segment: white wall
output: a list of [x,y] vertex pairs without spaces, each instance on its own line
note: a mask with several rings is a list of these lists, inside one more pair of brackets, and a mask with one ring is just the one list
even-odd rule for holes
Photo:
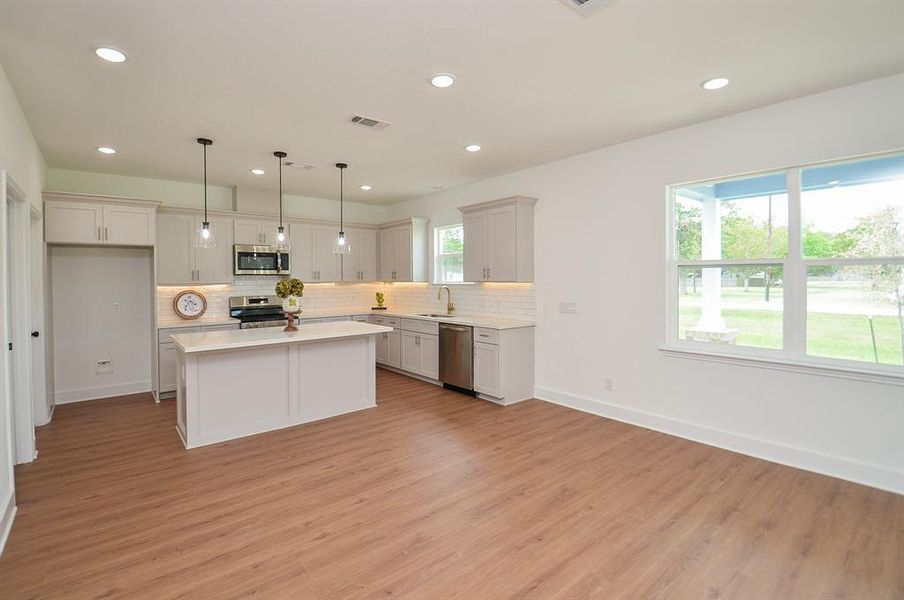
[[[430,217],[432,226],[461,221],[455,207],[518,194],[540,198],[536,210],[536,289],[538,312],[536,339],[536,395],[543,398],[713,444],[904,493],[904,387],[667,357],[658,350],[665,340],[666,297],[665,188],[670,184],[904,148],[904,76],[895,76],[815,95],[629,142],[392,206],[391,218],[415,214]],[[578,303],[577,316],[558,314],[558,303],[564,300]],[[613,378],[613,391],[604,391],[603,377]],[[614,288],[612,282],[630,282]]]
[[[50,168],[47,172],[45,190],[52,191],[129,197],[160,201],[165,206],[189,208],[203,208],[203,184]],[[212,210],[255,212],[278,214],[278,195],[275,191],[241,187],[216,186],[208,185],[208,207]],[[308,197],[284,193],[284,214],[303,218],[339,220],[339,203],[334,200]],[[345,202],[345,217],[348,222],[375,224],[383,222],[388,211],[386,207]]]
[[[151,390],[151,356],[153,320],[151,302],[152,258],[151,249],[92,247],[73,247],[53,246],[49,251],[53,295],[55,399],[58,404],[63,403]],[[96,361],[113,359],[113,374],[96,374]]]
[[[44,159],[4,72],[0,66],[0,170],[6,171],[34,206],[40,207],[45,169]],[[6,369],[0,369],[0,553],[4,547],[12,522],[15,511],[15,489],[13,471],[13,455],[11,445],[11,400],[8,387],[9,383]],[[0,298],[7,299],[7,286],[27,285],[27,282],[13,281],[0,281]],[[0,301],[3,326],[2,343],[6,345],[9,333],[4,302]],[[6,247],[6,231],[0,231],[0,247]],[[40,265],[38,271],[39,276],[44,265]],[[35,323],[35,326],[42,327],[43,323]],[[0,210],[7,212],[4,205]],[[8,355],[4,360],[8,363]]]

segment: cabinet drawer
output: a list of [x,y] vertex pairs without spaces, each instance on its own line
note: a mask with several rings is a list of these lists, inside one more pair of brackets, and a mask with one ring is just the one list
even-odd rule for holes
[[401,320],[397,317],[387,317],[375,315],[371,315],[370,318],[371,323],[384,326],[391,327],[398,329],[401,325]]
[[498,330],[486,328],[482,328],[474,327],[474,341],[479,342],[493,344],[498,344]]
[[435,321],[427,321],[412,319],[401,319],[401,328],[402,330],[433,335],[438,335],[439,329],[439,323]]
[[158,330],[158,341],[161,343],[171,342],[171,335],[187,333],[197,333],[202,329],[198,326],[194,326],[190,327],[183,327],[162,329]]

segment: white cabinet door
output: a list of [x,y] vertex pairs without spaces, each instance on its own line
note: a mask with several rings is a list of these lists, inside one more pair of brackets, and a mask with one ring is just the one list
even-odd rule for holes
[[417,342],[418,334],[402,331],[401,334],[401,364],[400,368],[406,371],[419,374],[421,370],[421,349]]
[[397,280],[397,255],[398,237],[395,229],[393,229],[381,230],[381,279],[385,281],[392,281]]
[[292,276],[300,279],[305,282],[314,281],[314,227],[306,224],[292,223],[289,230],[291,243],[290,260],[290,271]]
[[49,243],[65,243],[98,244],[103,243],[103,206],[98,204],[89,204],[80,202],[46,201],[45,206],[45,241]]
[[166,393],[175,391],[177,386],[177,351],[174,342],[158,343],[158,394]]
[[252,219],[242,219],[236,218],[234,221],[234,243],[245,245],[261,245],[265,242],[263,240],[262,223],[260,220]]
[[174,285],[190,283],[194,281],[194,266],[193,255],[195,243],[195,220],[192,215],[182,214],[160,214],[157,220],[157,236],[158,242],[156,250],[157,266],[157,283],[163,285]]
[[360,252],[358,254],[358,268],[361,272],[361,281],[376,281],[378,277],[377,272],[377,243],[375,230],[362,230],[358,232]]
[[[232,219],[225,217],[209,217],[210,228],[216,237],[217,245],[211,248],[203,248],[197,247],[197,236],[192,235],[195,260],[195,282],[205,284],[233,283],[233,260]],[[203,220],[203,216],[195,217],[193,231],[200,230]]]
[[356,282],[361,280],[359,265],[360,254],[361,250],[358,230],[350,229],[345,231],[350,249],[350,254],[340,255],[341,271],[341,281],[346,282]]
[[412,229],[410,225],[409,226],[399,227],[396,231],[396,267],[397,275],[396,280],[401,281],[414,281],[412,266]]
[[516,280],[516,254],[517,214],[514,206],[488,210],[487,217],[486,256],[487,280],[503,282]]
[[333,241],[338,234],[338,229],[330,227],[316,227],[314,233],[314,276],[313,281],[320,282],[329,282],[340,281],[340,270],[341,266],[340,255],[334,254],[332,252]]
[[[279,226],[279,221],[262,221],[261,226],[261,232],[263,243],[269,245],[274,245],[278,242],[276,238]],[[284,224],[285,231],[288,233],[289,229],[287,224]]]
[[156,237],[156,211],[150,208],[110,204],[103,207],[104,234],[103,238],[106,243],[120,245],[147,246],[154,246]]
[[375,356],[377,364],[387,364],[389,356],[389,341],[390,333],[383,333],[376,336],[375,341]]
[[389,334],[389,342],[387,364],[396,368],[401,368],[401,331],[395,330]]
[[474,386],[475,391],[499,398],[499,378],[498,345],[477,342],[474,346],[473,366]]
[[469,214],[463,218],[464,250],[463,278],[465,282],[474,282],[486,280],[487,252],[487,214],[482,212]]
[[439,375],[438,368],[439,353],[438,344],[438,336],[432,335],[422,335],[417,336],[421,352],[421,367],[420,374],[431,379],[438,379]]

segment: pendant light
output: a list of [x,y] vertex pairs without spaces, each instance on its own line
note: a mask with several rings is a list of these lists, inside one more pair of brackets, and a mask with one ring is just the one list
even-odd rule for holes
[[211,248],[217,246],[216,234],[210,227],[208,216],[207,185],[207,147],[212,145],[213,141],[206,138],[197,138],[197,143],[203,146],[204,190],[204,218],[201,227],[198,231],[197,245],[201,248]]
[[282,181],[282,173],[283,159],[287,157],[287,153],[282,151],[276,151],[272,154],[278,159],[279,187],[279,215],[280,215],[278,231],[276,238],[276,249],[280,252],[287,252],[291,250],[291,244],[288,236],[285,232],[283,224],[283,204]]
[[344,193],[344,182],[343,171],[349,166],[345,163],[336,163],[335,165],[340,171],[340,229],[338,235],[333,244],[332,252],[335,254],[349,254],[351,250],[348,240],[344,231],[344,215],[343,211]]

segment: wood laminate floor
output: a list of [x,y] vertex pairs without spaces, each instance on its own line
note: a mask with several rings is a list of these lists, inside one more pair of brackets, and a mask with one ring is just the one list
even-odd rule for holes
[[326,598],[767,598],[904,598],[904,497],[739,455],[538,401],[501,408],[389,372],[378,371],[378,408],[307,425],[185,452],[173,430],[175,403],[156,405],[145,395],[59,406],[51,424],[38,431],[39,460],[17,468],[19,512],[5,553],[0,559],[0,598]]

